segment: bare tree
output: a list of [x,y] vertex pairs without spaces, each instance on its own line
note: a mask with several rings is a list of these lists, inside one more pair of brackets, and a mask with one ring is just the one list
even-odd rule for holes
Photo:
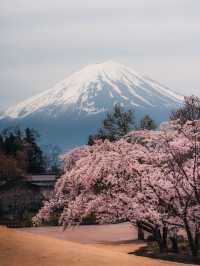
[[170,119],[173,120],[179,120],[181,124],[185,124],[188,121],[200,120],[200,98],[196,96],[192,95],[184,98],[184,102],[183,106],[176,110],[174,110],[171,112]]

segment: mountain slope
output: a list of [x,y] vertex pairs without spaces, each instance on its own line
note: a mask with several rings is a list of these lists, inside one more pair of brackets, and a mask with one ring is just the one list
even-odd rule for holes
[[[87,139],[86,134],[94,132],[99,125],[101,119],[105,116],[105,112],[111,110],[114,104],[119,103],[126,108],[132,108],[136,110],[136,116],[140,117],[146,113],[151,114],[158,123],[167,119],[170,110],[175,108],[181,104],[183,97],[171,91],[167,88],[152,80],[136,73],[130,68],[111,61],[103,63],[90,65],[73,74],[58,84],[53,88],[35,96],[6,110],[0,117],[0,123],[3,125],[17,123],[24,125],[30,125],[35,127],[40,131],[42,135],[46,135],[45,142],[54,141],[58,144],[68,148],[82,143]],[[66,137],[63,141],[63,136],[56,138],[61,132]],[[80,131],[76,134],[75,130]],[[75,134],[78,136],[74,139]],[[68,139],[66,144],[66,138]]]

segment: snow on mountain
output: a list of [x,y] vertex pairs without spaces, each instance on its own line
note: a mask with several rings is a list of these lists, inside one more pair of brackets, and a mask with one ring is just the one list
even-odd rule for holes
[[53,88],[43,92],[8,109],[2,114],[1,118],[21,119],[37,113],[44,113],[47,115],[55,118],[64,113],[71,112],[84,115],[92,115],[104,112],[108,110],[116,103],[120,103],[126,107],[141,108],[154,108],[158,107],[167,108],[172,108],[183,101],[183,97],[173,92],[167,88],[154,81],[135,72],[130,68],[115,62],[109,61],[104,63],[89,65],[73,74],[57,84]]
[[130,68],[115,62],[109,61],[104,63],[89,65],[68,77],[54,87],[37,95],[6,110],[0,117],[0,129],[16,125],[35,128],[39,132],[41,143],[46,145],[49,144],[57,145],[63,149],[69,149],[75,146],[86,143],[89,135],[96,132],[105,116],[105,112],[112,110],[114,104],[119,103],[127,109],[134,109],[136,120],[140,119],[146,114],[150,115],[158,124],[168,119],[170,110],[177,108],[182,103],[183,97],[154,81],[135,72]]

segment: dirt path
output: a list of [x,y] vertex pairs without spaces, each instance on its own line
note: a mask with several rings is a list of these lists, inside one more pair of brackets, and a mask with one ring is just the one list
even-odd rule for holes
[[144,258],[126,254],[127,250],[122,244],[121,248],[110,245],[82,244],[56,238],[49,236],[36,234],[15,229],[8,229],[4,227],[0,227],[0,265],[3,266],[114,266],[162,266],[177,265],[181,266],[186,264],[178,264]]

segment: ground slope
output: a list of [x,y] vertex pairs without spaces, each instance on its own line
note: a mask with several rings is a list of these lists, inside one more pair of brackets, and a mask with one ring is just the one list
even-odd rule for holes
[[14,229],[8,229],[4,227],[0,227],[0,266],[19,266],[23,265],[30,266],[99,266],[150,266],[159,266],[186,265],[183,264],[154,260],[147,258],[138,257],[124,253],[124,249],[113,249],[112,246],[102,245],[98,247],[92,245],[80,244],[62,240],[42,235],[38,235]]

